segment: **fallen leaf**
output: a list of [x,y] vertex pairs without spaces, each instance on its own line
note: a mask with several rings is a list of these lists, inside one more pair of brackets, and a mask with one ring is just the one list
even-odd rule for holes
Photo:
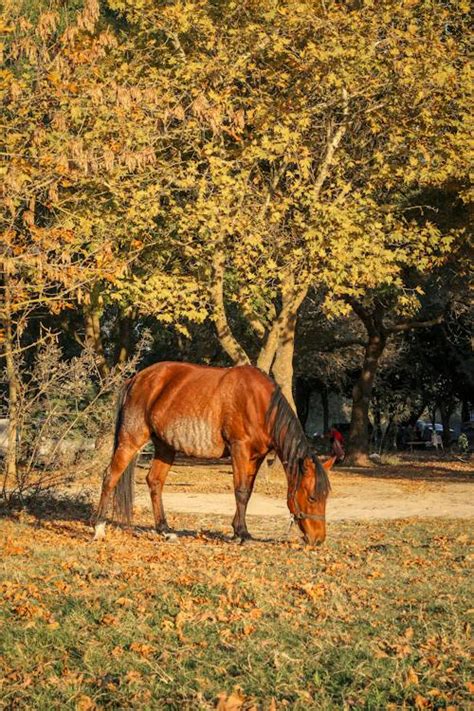
[[75,705],[76,711],[91,711],[96,708],[96,704],[89,696],[85,695],[81,695]]
[[130,607],[133,605],[133,601],[130,599],[125,597],[121,597],[117,599],[116,604],[120,606],[126,607]]
[[132,683],[140,681],[142,677],[141,673],[135,670],[130,670],[132,671],[127,672],[125,678],[128,683]]
[[430,704],[429,700],[424,697],[420,694],[415,695],[415,707],[418,709],[422,709],[426,708],[430,706]]
[[218,698],[219,700],[215,711],[239,711],[242,707],[245,701],[245,697],[239,687],[236,687],[233,692],[229,696],[225,693],[220,694]]
[[135,652],[141,656],[145,657],[149,657],[153,653],[154,649],[152,645],[145,643],[141,643],[133,642],[130,646],[130,650]]

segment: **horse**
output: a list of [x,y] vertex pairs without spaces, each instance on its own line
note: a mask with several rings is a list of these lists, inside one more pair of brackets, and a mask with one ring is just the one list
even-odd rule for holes
[[243,541],[250,537],[246,523],[246,510],[260,465],[270,451],[275,451],[283,465],[288,483],[287,504],[293,520],[298,524],[306,543],[313,545],[323,542],[326,536],[325,509],[330,486],[327,472],[335,460],[322,464],[310,447],[300,422],[277,384],[256,367],[245,365],[226,368],[167,361],[154,364],[138,372],[122,386],[118,399],[112,459],[104,478],[98,507],[94,520],[96,540],[104,537],[108,505],[113,492],[116,513],[122,521],[131,524],[133,504],[133,473],[137,455],[144,444],[151,439],[154,445],[154,456],[147,478],[157,533],[170,534],[162,502],[162,489],[177,452],[191,457],[220,458],[231,455],[236,509],[232,524],[234,537]]

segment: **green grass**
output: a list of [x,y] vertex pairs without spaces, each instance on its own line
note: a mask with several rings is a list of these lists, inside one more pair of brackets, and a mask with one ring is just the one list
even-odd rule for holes
[[38,529],[27,516],[20,522],[4,521],[0,527],[6,541],[1,564],[0,707],[7,709],[199,709],[226,708],[259,709],[280,708],[303,709],[468,708],[471,701],[467,613],[473,602],[465,522],[450,521],[332,524],[326,545],[313,552],[294,542],[235,545],[223,540],[187,537],[174,544],[112,529],[103,545],[88,544],[88,531],[81,522],[46,522]]

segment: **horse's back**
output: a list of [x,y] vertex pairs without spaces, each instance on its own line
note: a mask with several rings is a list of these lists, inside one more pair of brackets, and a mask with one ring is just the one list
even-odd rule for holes
[[249,365],[223,368],[168,361],[152,365],[136,374],[130,384],[130,406],[142,412],[150,431],[175,450],[191,456],[214,458],[221,457],[226,452],[229,441],[248,438],[262,440],[266,407],[274,386],[268,377],[256,368]]

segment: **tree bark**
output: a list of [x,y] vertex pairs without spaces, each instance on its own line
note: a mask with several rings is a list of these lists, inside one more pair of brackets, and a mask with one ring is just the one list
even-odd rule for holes
[[84,315],[86,343],[90,345],[96,355],[97,368],[101,377],[105,378],[108,374],[110,370],[105,354],[102,338],[100,323],[100,319],[102,310],[98,300],[95,288],[90,294],[90,303],[85,310]]
[[320,393],[323,417],[323,434],[326,434],[329,430],[329,393],[327,387],[323,385]]
[[309,413],[309,405],[312,389],[311,384],[309,381],[302,378],[297,378],[295,384],[295,400],[297,415],[304,429],[305,427]]
[[7,446],[5,475],[3,485],[3,496],[5,497],[8,484],[17,480],[17,453],[18,431],[18,407],[19,385],[15,363],[14,350],[14,332],[12,320],[11,285],[8,267],[6,265],[4,275],[5,313],[4,317],[5,331],[5,349],[6,371],[8,386],[8,413]]
[[122,364],[126,362],[130,356],[133,345],[133,328],[134,320],[133,316],[129,314],[120,314],[118,318],[118,339],[115,354],[115,364]]
[[271,329],[257,359],[257,366],[266,372],[272,371],[276,380],[291,403],[295,410],[295,406],[292,391],[294,340],[298,310],[308,291],[308,281],[296,284],[293,271],[287,271],[282,280],[282,308]]
[[364,357],[364,361],[360,375],[353,388],[353,399],[350,430],[348,439],[347,456],[346,462],[359,466],[366,466],[369,462],[369,443],[368,439],[369,407],[375,377],[379,361],[386,344],[386,336],[382,329],[379,333],[372,331],[369,335]]
[[223,349],[228,355],[235,365],[248,364],[250,361],[248,356],[234,336],[228,322],[225,308],[224,295],[224,282],[225,260],[224,245],[217,245],[213,257],[213,281],[210,287],[210,295],[213,306],[213,316],[218,338]]
[[441,416],[441,420],[443,428],[442,438],[444,447],[449,448],[451,441],[450,429],[450,425],[452,414],[455,408],[455,403],[449,401],[445,404],[440,403],[439,408]]

